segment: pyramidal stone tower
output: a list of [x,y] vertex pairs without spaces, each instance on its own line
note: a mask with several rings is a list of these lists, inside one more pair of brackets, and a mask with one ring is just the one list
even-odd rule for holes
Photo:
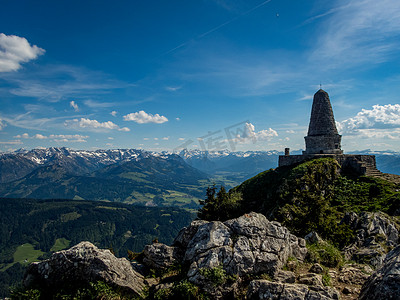
[[308,131],[308,135],[305,137],[306,149],[302,154],[342,154],[341,145],[341,135],[338,134],[332,109],[328,93],[321,89],[314,94],[312,109]]
[[349,170],[354,173],[373,176],[381,174],[376,168],[375,155],[346,155],[341,148],[341,140],[342,136],[338,134],[331,104],[328,93],[321,89],[314,94],[308,133],[305,139],[306,150],[301,155],[290,155],[289,147],[285,149],[285,155],[279,155],[279,166],[287,166],[300,163],[307,160],[324,157],[331,157],[337,160],[343,170]]

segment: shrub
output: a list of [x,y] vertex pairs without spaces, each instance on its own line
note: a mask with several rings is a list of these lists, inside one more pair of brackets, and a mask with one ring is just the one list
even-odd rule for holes
[[197,298],[199,294],[199,288],[195,285],[187,280],[182,280],[175,285],[173,289],[174,290],[174,294],[177,298],[175,299],[197,299]]
[[220,285],[225,283],[227,279],[227,276],[225,271],[221,265],[218,266],[213,268],[201,268],[199,273],[209,280],[215,285]]
[[312,263],[319,263],[327,267],[338,267],[343,265],[344,261],[343,257],[340,251],[333,245],[326,242],[320,242],[322,243],[307,244],[308,252],[307,260]]

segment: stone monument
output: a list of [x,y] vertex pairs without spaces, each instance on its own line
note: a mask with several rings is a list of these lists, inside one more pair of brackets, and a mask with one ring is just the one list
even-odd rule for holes
[[309,126],[307,135],[305,138],[306,151],[303,151],[303,155],[290,155],[290,149],[285,147],[285,155],[279,156],[279,167],[283,166],[287,166],[300,163],[307,160],[323,157],[331,157],[337,160],[343,170],[346,169],[361,175],[377,175],[382,174],[376,168],[375,155],[346,155],[341,148],[341,140],[342,136],[338,133],[336,126],[332,108],[328,93],[320,88],[314,95]]
[[302,154],[342,154],[341,145],[341,135],[338,134],[332,109],[328,93],[321,89],[314,94],[312,109],[308,132],[308,134],[305,138],[306,149]]

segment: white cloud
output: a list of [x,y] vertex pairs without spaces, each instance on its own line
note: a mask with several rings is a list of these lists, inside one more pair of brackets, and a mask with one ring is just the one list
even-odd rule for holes
[[337,123],[338,128],[340,132],[345,133],[352,133],[355,131],[362,129],[379,129],[400,128],[400,104],[389,104],[385,105],[374,105],[371,110],[363,109],[355,116],[346,120]]
[[178,121],[180,121],[180,118],[178,117],[175,119]]
[[85,118],[81,118],[78,122],[77,118],[72,121],[79,123],[79,127],[86,128],[97,128],[114,129],[118,129],[118,125],[117,125],[110,121],[104,122],[100,122],[96,120],[93,120]]
[[79,118],[81,119],[77,119],[69,120],[65,121],[64,124],[66,127],[77,128],[85,128],[91,130],[100,131],[107,130],[130,131],[130,129],[126,127],[122,128],[110,121],[104,122],[100,122],[96,120],[92,120],[87,118]]
[[154,138],[154,140],[158,140],[158,138]]
[[257,141],[268,141],[272,139],[274,137],[279,136],[277,132],[271,128],[263,130],[257,132],[255,131],[255,127],[254,125],[250,123],[246,123],[242,132],[236,135],[234,142],[243,143],[253,142],[254,143]]
[[144,140],[148,140],[150,139],[146,137],[144,138],[142,139]]
[[7,126],[5,122],[1,119],[0,120],[0,132],[2,130]]
[[31,138],[38,139],[47,139],[47,137],[41,134],[36,134]]
[[78,112],[79,111],[79,107],[78,107],[77,103],[74,102],[76,101],[70,101],[70,106],[75,110],[73,111]]
[[29,134],[27,133],[25,133],[21,135],[20,134],[13,137],[16,138],[21,138],[28,139],[29,138]]
[[44,54],[45,50],[40,48],[35,45],[31,46],[28,41],[24,38],[13,35],[8,36],[3,33],[0,33],[0,72],[4,72],[15,71],[21,68],[21,64],[37,58],[40,55]]
[[112,137],[108,137],[108,140],[114,140],[114,138]]
[[48,138],[53,139],[56,141],[73,142],[87,142],[86,140],[90,137],[88,136],[76,134],[74,135],[64,135],[60,134],[56,135],[53,134],[48,137]]
[[117,113],[117,111],[112,111],[110,114],[115,117],[116,117]]
[[356,135],[361,138],[387,139],[396,140],[400,140],[400,104],[388,104],[386,105],[373,105],[372,109],[363,109],[353,117],[337,123],[337,127],[340,133],[346,135]]
[[169,137],[163,137],[162,140],[169,140]]
[[153,115],[147,113],[142,110],[141,111],[133,113],[123,116],[124,120],[127,121],[133,121],[140,124],[149,123],[155,123],[159,124],[167,122],[168,120],[165,116],[161,116],[158,114]]
[[286,130],[286,133],[293,134],[296,132],[293,130]]
[[304,96],[298,99],[298,101],[311,100],[313,100],[313,95],[309,94],[308,95],[304,95]]
[[181,89],[183,87],[179,86],[175,87],[171,86],[169,86],[165,88],[168,92],[169,91],[173,92]]
[[254,125],[250,123],[246,123],[245,128],[245,130],[241,138],[248,139],[255,138],[258,140],[268,140],[273,137],[276,136],[278,136],[277,132],[271,128],[264,130],[259,131],[257,132],[255,131],[255,127]]
[[15,136],[14,138],[35,139],[43,140],[44,139],[49,139],[53,140],[57,142],[86,142],[86,140],[90,137],[88,136],[76,134],[74,135],[52,134],[48,136],[47,136],[40,134],[36,134],[30,137],[28,133],[23,133],[25,134]]
[[186,138],[181,138],[183,137],[177,139],[180,141],[186,140],[184,139]]

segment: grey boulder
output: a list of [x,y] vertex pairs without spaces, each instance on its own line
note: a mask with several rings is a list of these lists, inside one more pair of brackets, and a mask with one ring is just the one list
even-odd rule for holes
[[69,249],[61,251],[55,253],[48,259],[41,262],[32,263],[28,268],[25,274],[24,281],[24,285],[27,287],[37,284],[44,287],[55,289],[70,285],[101,281],[135,295],[139,295],[145,286],[143,276],[135,271],[128,259],[115,257],[109,250],[99,249],[89,242],[82,242]]

